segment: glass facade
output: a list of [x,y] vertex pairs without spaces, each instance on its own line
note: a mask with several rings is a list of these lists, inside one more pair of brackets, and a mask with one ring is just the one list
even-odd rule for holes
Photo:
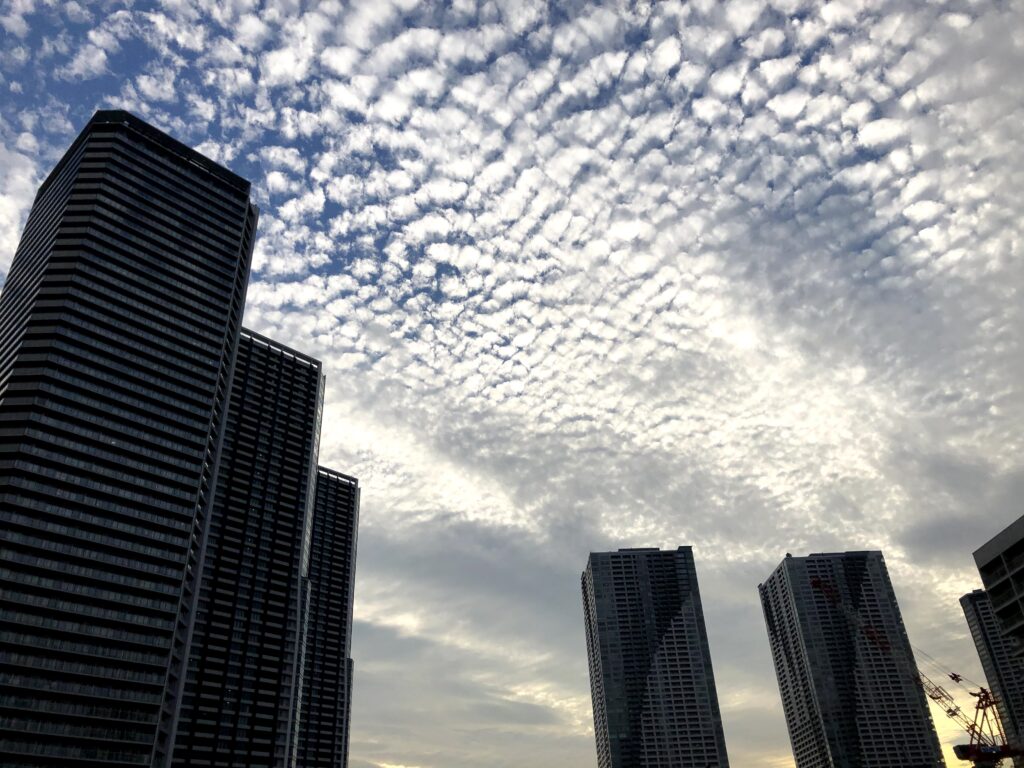
[[257,217],[246,182],[123,111],[98,112],[40,188],[0,299],[0,614],[0,751],[7,765],[118,766],[165,765],[177,707],[199,565]]

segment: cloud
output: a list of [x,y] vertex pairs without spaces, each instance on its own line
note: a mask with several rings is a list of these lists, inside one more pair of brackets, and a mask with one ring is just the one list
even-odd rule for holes
[[[357,680],[354,766],[593,765],[577,578],[588,551],[630,545],[695,546],[729,748],[736,762],[758,768],[789,764],[789,749],[754,588],[786,553],[878,547],[886,552],[912,640],[957,664],[972,657],[955,598],[977,584],[968,551],[1013,517],[1021,470],[1022,274],[1020,190],[1024,102],[1019,6],[992,4],[964,9],[940,3],[810,5],[799,0],[587,5],[551,11],[541,3],[273,3],[256,15],[247,3],[116,10],[88,31],[72,22],[42,39],[52,14],[17,5],[16,44],[0,58],[3,82],[25,86],[4,96],[0,223],[10,254],[40,175],[54,163],[96,104],[129,105],[253,181],[261,218],[246,323],[323,359],[330,379],[321,460],[360,477],[365,489],[356,632]],[[401,701],[388,684],[404,679]]]
[[[13,151],[5,147],[0,149],[0,167],[4,168],[0,176],[0,272],[5,274],[14,255],[28,212],[36,188],[41,181],[37,165],[31,158],[34,148],[30,146]],[[25,144],[24,140],[19,136],[19,144]]]
[[71,61],[65,66],[57,70],[57,76],[68,80],[80,80],[98,77],[108,72],[107,53],[100,46],[89,44],[79,50]]
[[161,68],[152,74],[139,76],[136,80],[137,89],[144,98],[159,102],[172,102],[178,99],[175,87],[175,72],[169,68]]
[[655,75],[663,76],[669,73],[680,62],[682,53],[679,41],[674,37],[669,37],[660,43],[653,51],[651,62],[651,70]]
[[905,137],[907,133],[907,125],[900,120],[891,118],[881,118],[864,125],[858,132],[858,141],[866,147],[871,148],[881,147],[892,143]]

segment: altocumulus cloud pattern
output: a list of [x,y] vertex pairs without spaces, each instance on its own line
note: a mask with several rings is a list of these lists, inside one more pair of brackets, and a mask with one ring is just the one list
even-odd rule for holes
[[72,2],[7,0],[0,19],[0,274],[9,263],[36,186],[96,107],[128,108],[253,180],[263,214],[245,324],[324,359],[329,381],[321,460],[360,477],[364,488],[354,651],[357,667],[351,763],[357,768],[590,767],[594,753],[578,576],[589,551],[626,546],[694,546],[731,759],[752,768],[790,765],[791,758],[755,588],[787,552],[883,548],[912,641],[972,672],[977,666],[955,599],[978,584],[969,551],[1022,512],[1024,132],[1024,4],[1019,0],[897,0],[608,3],[453,0],[449,2]]

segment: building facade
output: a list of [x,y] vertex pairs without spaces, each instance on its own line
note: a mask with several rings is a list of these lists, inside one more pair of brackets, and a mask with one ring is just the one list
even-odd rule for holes
[[347,768],[348,762],[353,672],[351,653],[351,635],[359,506],[359,485],[355,478],[321,467],[317,472],[309,572],[310,594],[306,649],[305,681],[302,711],[302,736],[300,740],[299,765],[303,768]]
[[17,765],[110,766],[164,765],[169,751],[168,737],[180,699],[186,643],[196,594],[195,583],[223,431],[230,370],[238,335],[257,216],[248,183],[123,111],[98,112],[40,187],[0,297],[0,641],[0,754]]
[[[313,510],[318,476],[346,477],[317,469],[323,386],[321,363],[240,327],[257,217],[247,182],[124,111],[98,111],[40,187],[0,299],[0,766],[86,768],[229,766],[292,768],[302,744],[306,630],[310,621],[310,554],[325,547],[313,539]],[[346,698],[334,730],[347,732],[352,563],[356,520],[340,514],[326,520],[317,535],[337,543],[315,573],[322,584],[333,584],[337,567],[348,592],[326,601],[349,606],[326,625],[343,636]],[[325,492],[326,504],[344,508],[343,491]],[[330,707],[320,710],[320,731],[329,731]],[[312,664],[309,686],[328,664]]]
[[285,768],[295,765],[298,744],[299,700],[306,618],[311,517],[323,395],[323,376],[319,362],[248,330],[241,331],[218,482],[216,488],[189,657],[187,679],[175,741],[174,766]]
[[[989,686],[997,701],[997,709],[1008,743],[1019,749],[1024,749],[1024,659],[1016,655],[1017,643],[1003,632],[992,606],[990,598],[984,590],[975,590],[962,597],[960,601]],[[1024,768],[1024,758],[1014,758],[1014,768]]]
[[934,768],[945,764],[882,553],[874,551],[788,556],[759,588],[787,725],[797,768]]
[[581,579],[594,718],[599,768],[727,768],[728,760],[699,591],[691,547],[681,547],[674,551],[651,549],[624,549],[616,552],[592,553]]
[[1024,654],[1024,591],[1013,584],[1024,584],[1024,517],[1021,517],[979,548],[973,555],[994,612],[1004,632],[1014,639],[1016,646],[1014,652],[1017,656]]

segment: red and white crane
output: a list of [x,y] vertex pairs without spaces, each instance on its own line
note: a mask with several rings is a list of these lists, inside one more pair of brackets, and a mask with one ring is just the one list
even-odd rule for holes
[[[921,685],[927,697],[933,701],[968,734],[970,742],[953,746],[954,753],[959,759],[972,763],[975,768],[997,768],[1003,759],[1024,756],[1024,750],[1009,746],[996,711],[997,700],[989,690],[981,686],[967,692],[975,699],[973,718],[964,712],[950,693],[918,670],[911,667],[905,659],[898,659],[907,665],[906,673]],[[893,658],[892,647],[885,635],[869,623],[865,622],[857,611],[844,600],[835,586],[815,576],[811,581],[811,586],[823,594],[828,601],[841,610],[849,621],[876,647]],[[947,674],[953,682],[962,686],[966,679],[954,671]]]

